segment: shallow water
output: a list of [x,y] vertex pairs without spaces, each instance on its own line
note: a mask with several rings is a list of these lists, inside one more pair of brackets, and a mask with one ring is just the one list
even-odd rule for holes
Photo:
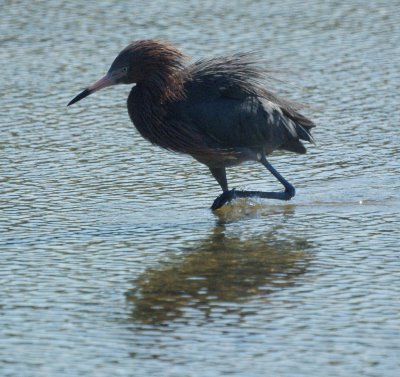
[[[5,2],[1,5],[0,60],[2,64],[0,136],[0,282],[0,375],[5,377],[56,376],[398,376],[400,371],[400,253],[399,147],[400,33],[397,2],[277,1],[265,2],[207,1],[107,2]],[[282,71],[289,85],[275,84],[282,94],[313,105],[306,112],[318,125],[314,133],[318,143],[305,156],[277,153],[269,160],[297,189],[297,196],[289,204],[257,200],[239,200],[214,214],[208,209],[219,190],[206,168],[185,156],[165,152],[141,139],[130,123],[125,107],[128,86],[104,90],[67,109],[65,104],[83,88],[104,74],[116,54],[131,40],[153,37],[169,40],[194,57],[255,49],[274,68]],[[232,188],[275,189],[280,185],[258,164],[248,164],[228,170]]]

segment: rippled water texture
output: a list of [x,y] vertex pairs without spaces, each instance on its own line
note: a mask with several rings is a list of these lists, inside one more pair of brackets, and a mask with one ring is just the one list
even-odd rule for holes
[[[400,207],[399,202],[400,50],[399,5],[397,1],[161,1],[103,1],[2,1],[0,28],[0,181],[0,376],[5,377],[58,376],[248,376],[400,376]],[[205,167],[187,157],[160,150],[140,138],[129,121],[124,102],[130,88],[119,86],[95,94],[70,108],[65,106],[77,93],[103,75],[118,52],[131,40],[153,37],[169,40],[194,58],[253,49],[289,84],[273,84],[283,95],[312,105],[306,112],[318,125],[314,133],[318,143],[305,156],[277,152],[269,160],[297,189],[297,196],[289,204],[263,200],[238,200],[215,215],[208,209],[220,189]],[[261,165],[247,164],[228,170],[231,187],[272,190],[280,187]]]

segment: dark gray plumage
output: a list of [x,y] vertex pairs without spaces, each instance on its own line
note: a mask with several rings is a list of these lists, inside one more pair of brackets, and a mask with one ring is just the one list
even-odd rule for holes
[[[315,124],[299,113],[297,105],[279,97],[263,87],[266,74],[252,59],[251,55],[241,54],[199,61],[185,66],[185,57],[172,46],[158,41],[146,40],[132,43],[118,55],[106,76],[97,82],[73,99],[69,105],[106,86],[120,83],[135,84],[128,98],[128,111],[132,121],[142,136],[151,142],[169,150],[192,155],[196,159],[208,166],[211,172],[221,186],[223,193],[214,202],[212,209],[216,209],[236,197],[247,197],[252,196],[288,200],[295,194],[295,190],[267,161],[266,156],[278,149],[299,153],[307,153],[302,141],[313,142],[310,130]],[[285,192],[261,192],[228,190],[225,168],[248,160],[260,161],[285,187]]]

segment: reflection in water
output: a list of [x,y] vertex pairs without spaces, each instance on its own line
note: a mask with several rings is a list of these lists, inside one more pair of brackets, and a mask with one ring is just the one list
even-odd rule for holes
[[282,241],[277,238],[277,234],[273,229],[261,235],[243,239],[239,236],[227,236],[225,224],[218,224],[209,238],[205,240],[178,260],[170,261],[160,269],[145,271],[134,283],[135,287],[127,293],[128,301],[133,304],[132,314],[134,319],[143,323],[155,324],[181,317],[188,308],[199,310],[207,316],[214,306],[223,303],[234,303],[256,296],[261,296],[294,284],[298,276],[305,273],[309,258],[307,251],[311,246],[303,239],[299,239]]
[[[295,205],[290,203],[274,205],[272,200],[272,206],[270,200],[268,200],[257,198],[238,198],[213,213],[218,217],[218,222],[221,224],[226,224],[246,219],[265,217],[269,217],[272,215],[284,215],[285,217],[294,213]],[[274,227],[277,227],[276,223]]]

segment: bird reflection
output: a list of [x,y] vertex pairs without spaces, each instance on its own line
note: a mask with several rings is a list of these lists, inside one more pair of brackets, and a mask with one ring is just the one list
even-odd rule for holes
[[257,296],[264,298],[271,292],[294,285],[298,277],[306,272],[310,257],[310,244],[303,239],[296,239],[286,240],[278,239],[279,232],[272,230],[259,235],[246,238],[228,235],[224,223],[218,222],[211,235],[194,248],[189,250],[184,256],[180,255],[179,260],[173,260],[168,262],[159,269],[147,270],[134,281],[134,286],[126,295],[128,300],[132,305],[132,315],[134,320],[143,323],[156,324],[174,320],[185,316],[185,311],[192,309],[199,311],[205,316],[209,315],[213,308],[224,303],[239,303]]

